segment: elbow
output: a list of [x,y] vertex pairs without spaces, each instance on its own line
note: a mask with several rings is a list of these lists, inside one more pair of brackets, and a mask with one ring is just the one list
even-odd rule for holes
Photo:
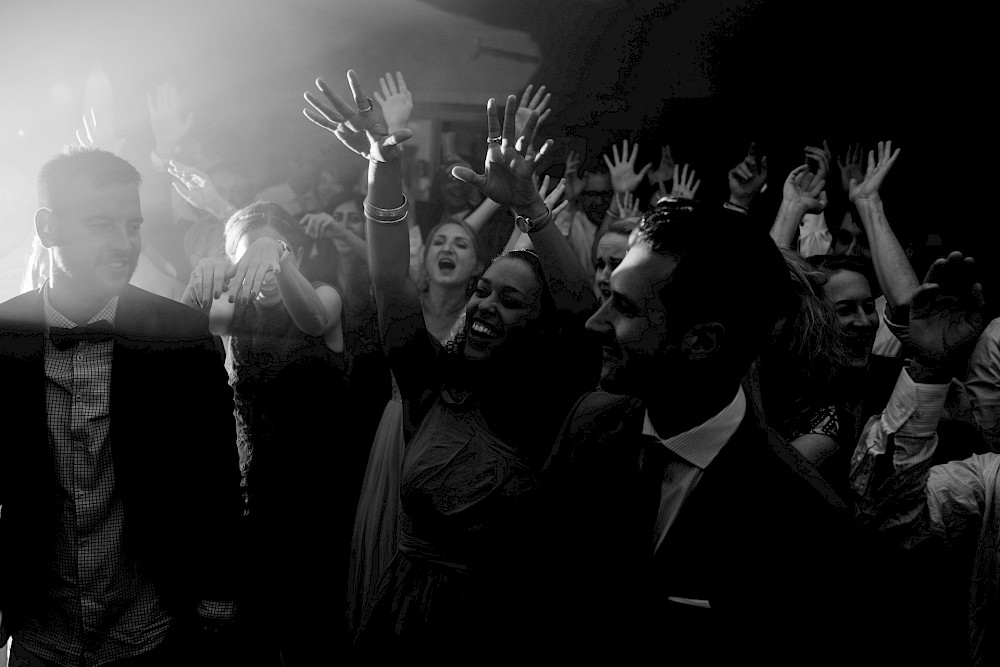
[[306,334],[312,336],[321,336],[325,335],[331,325],[328,318],[321,315],[309,317],[307,321],[298,326]]

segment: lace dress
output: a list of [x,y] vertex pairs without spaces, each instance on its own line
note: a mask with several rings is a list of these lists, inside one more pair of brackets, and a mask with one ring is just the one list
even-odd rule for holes
[[[246,503],[247,537],[244,562],[239,565],[246,574],[247,605],[278,643],[308,655],[322,650],[322,640],[340,617],[332,611],[334,599],[342,599],[342,573],[347,555],[331,554],[326,526],[336,521],[341,474],[336,439],[337,408],[344,402],[345,389],[343,355],[333,352],[320,337],[306,335],[298,328],[283,305],[262,309],[249,305],[235,308],[227,349],[226,364],[234,396],[237,437]],[[331,601],[329,605],[316,605],[321,598]]]

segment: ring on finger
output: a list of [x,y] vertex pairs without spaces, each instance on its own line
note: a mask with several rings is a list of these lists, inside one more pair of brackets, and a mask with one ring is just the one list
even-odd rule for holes
[[488,136],[487,141],[488,146],[492,145],[493,144],[500,144],[502,141],[502,137],[489,137]]
[[358,109],[359,114],[368,113],[373,110],[373,101],[371,97],[366,97],[367,107]]

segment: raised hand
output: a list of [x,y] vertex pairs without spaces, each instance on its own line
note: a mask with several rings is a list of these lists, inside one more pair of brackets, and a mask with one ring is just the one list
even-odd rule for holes
[[653,170],[648,173],[648,178],[650,182],[659,184],[659,188],[664,191],[664,195],[666,195],[666,190],[664,183],[671,180],[674,176],[675,170],[675,163],[671,153],[671,148],[669,144],[662,147],[661,152],[661,160],[656,170]]
[[260,237],[249,246],[236,265],[228,269],[224,277],[234,289],[231,293],[229,299],[231,303],[239,299],[245,304],[253,302],[257,297],[264,281],[269,273],[277,274],[281,272],[280,262],[281,246],[274,238],[266,237]]
[[124,143],[124,139],[115,137],[112,129],[106,125],[98,122],[94,109],[92,107],[89,112],[83,116],[83,135],[77,129],[76,136],[79,145],[84,148],[96,148],[117,154]]
[[305,233],[312,239],[318,240],[324,237],[333,238],[335,234],[336,223],[330,215],[326,213],[314,213],[305,215],[300,221],[300,225],[304,228]]
[[396,72],[396,82],[390,73],[386,73],[385,77],[378,79],[383,93],[381,97],[377,91],[373,95],[381,108],[389,133],[405,129],[413,108],[413,101],[412,96],[406,85],[401,72]]
[[[512,95],[507,98],[502,127],[498,116],[495,99],[491,98],[487,103],[488,138],[501,138],[501,142],[489,142],[485,163],[485,173],[481,175],[466,167],[456,166],[451,173],[458,179],[476,186],[485,196],[502,205],[510,206],[520,213],[541,202],[533,181],[535,156],[526,156],[528,142],[540,117],[537,110],[531,112],[526,124],[518,135],[516,131],[517,98]],[[541,157],[553,144],[550,139],[540,149],[537,157]]]
[[634,143],[630,155],[628,149],[628,141],[623,139],[622,152],[620,157],[616,146],[612,146],[614,162],[605,154],[603,158],[608,167],[613,188],[616,193],[632,192],[638,186],[642,179],[651,168],[652,164],[648,163],[637,173],[634,168],[638,152],[638,144]]
[[172,184],[174,189],[183,199],[196,208],[206,211],[222,220],[227,219],[235,209],[232,204],[222,197],[217,191],[208,175],[195,168],[185,165],[174,160],[169,160],[168,173],[176,179]]
[[157,155],[164,159],[168,159],[173,156],[178,145],[187,135],[193,125],[193,114],[189,113],[185,119],[181,117],[179,97],[176,89],[171,83],[164,83],[157,87],[155,97],[151,94],[147,96],[147,105],[151,124],[156,144],[154,150]]
[[622,194],[615,193],[614,197],[620,218],[639,217],[641,214],[640,202],[635,198],[631,192],[626,192]]
[[850,193],[850,181],[853,179],[859,182],[864,178],[863,158],[864,152],[861,144],[856,144],[852,146],[849,146],[846,154],[842,160],[839,156],[837,161],[841,177],[841,183],[845,193]]
[[230,268],[227,259],[220,257],[208,257],[201,260],[192,272],[186,294],[192,304],[204,309],[210,308],[213,297],[218,300],[228,287],[227,272]]
[[312,108],[303,109],[304,115],[312,122],[335,134],[348,148],[371,161],[382,162],[399,159],[402,154],[401,143],[413,136],[409,129],[400,129],[390,133],[381,112],[365,94],[355,71],[350,69],[347,74],[356,108],[352,107],[330,89],[323,79],[317,77],[316,85],[329,103],[322,101],[308,91],[303,95]]
[[740,164],[729,171],[728,176],[731,195],[730,202],[748,209],[755,195],[760,192],[766,182],[767,176],[767,156],[757,157],[755,144],[751,143],[748,154]]
[[550,178],[547,174],[543,179],[539,189],[539,194],[542,198],[547,208],[552,211],[553,216],[557,217],[562,211],[566,209],[569,203],[568,201],[563,201],[559,203],[564,193],[566,186],[566,179],[562,178],[549,192]]
[[824,190],[825,180],[818,178],[807,179],[809,175],[809,165],[804,164],[792,170],[786,179],[783,188],[783,199],[791,205],[801,209],[805,213],[819,213],[827,206],[827,198]]
[[584,181],[580,178],[579,173],[581,162],[580,156],[576,151],[569,150],[567,154],[564,173],[565,187],[565,194],[567,201],[571,201],[577,197],[584,189]]
[[[810,190],[813,180],[825,180],[829,172],[831,157],[828,152],[828,146],[824,139],[824,148],[809,146],[805,147],[806,164],[809,169],[805,175],[803,181],[803,186]],[[813,172],[809,160],[814,161],[817,165],[815,172]]]
[[532,135],[528,137],[528,146],[532,145],[538,129],[547,119],[550,115],[552,110],[547,108],[551,99],[551,94],[545,94],[546,86],[540,86],[534,96],[531,96],[533,85],[529,84],[522,95],[515,118],[515,131],[518,137],[522,134],[532,112],[537,112],[538,116]]
[[[981,285],[974,280],[974,259],[953,251],[945,258],[936,260],[930,268],[924,281],[913,296],[910,306],[908,344],[913,356],[911,371],[914,380],[948,382],[954,374],[962,372],[983,328],[984,303]],[[917,373],[930,377],[918,377]]]
[[851,201],[857,203],[862,200],[876,200],[879,196],[879,190],[885,177],[898,157],[900,151],[897,147],[895,152],[891,152],[891,141],[885,142],[879,141],[878,146],[878,156],[876,162],[875,151],[870,151],[868,157],[868,167],[863,180],[859,182],[852,178],[849,183],[849,197]]
[[701,185],[700,179],[695,182],[696,171],[692,169],[689,174],[689,165],[684,163],[682,171],[675,163],[672,176],[673,186],[670,196],[674,198],[693,199]]

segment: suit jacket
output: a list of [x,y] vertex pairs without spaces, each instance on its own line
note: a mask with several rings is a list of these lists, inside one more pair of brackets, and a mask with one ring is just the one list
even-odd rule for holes
[[856,611],[868,606],[853,555],[858,544],[846,504],[809,463],[759,420],[751,405],[736,433],[707,468],[654,556],[654,530],[667,451],[657,439],[641,435],[645,406],[637,399],[597,392],[583,396],[570,413],[541,479],[549,567],[541,577],[548,601],[543,608],[550,646],[572,646],[590,658],[602,654],[658,655],[672,664],[747,664],[761,660],[768,664],[866,663],[870,648],[857,642]]
[[[155,584],[164,602],[179,616],[191,611],[198,600],[231,600],[235,598],[235,551],[242,511],[232,396],[217,340],[208,333],[206,316],[175,302],[128,285],[120,296],[116,317],[111,383],[110,436],[117,491],[121,496],[125,515],[123,544]],[[21,617],[43,598],[47,570],[58,529],[60,494],[48,432],[44,386],[44,313],[41,289],[0,303],[0,402],[8,428],[0,443],[0,531],[5,537],[0,556],[0,607],[7,630],[14,631]]]

